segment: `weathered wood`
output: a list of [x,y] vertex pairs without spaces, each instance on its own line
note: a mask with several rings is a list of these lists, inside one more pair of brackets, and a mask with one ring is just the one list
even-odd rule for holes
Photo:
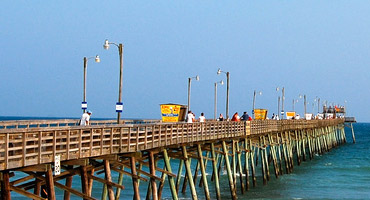
[[[132,177],[133,186],[134,192],[134,199],[140,199],[140,195],[139,191],[138,180],[136,177]],[[136,168],[136,158],[134,157],[130,157],[131,167],[131,172],[133,175],[137,175]]]
[[186,172],[188,179],[189,183],[189,187],[190,187],[193,200],[198,200],[194,182],[192,176],[191,168],[190,166],[190,162],[187,155],[187,150],[185,146],[182,146],[182,149],[183,155],[186,160],[184,161],[185,163]]
[[[72,186],[73,176],[70,176],[66,177],[66,179],[65,186],[69,188],[73,187]],[[64,192],[64,200],[70,200],[70,192],[66,190]],[[68,171],[69,170],[73,169],[73,165],[72,167],[69,167]]]
[[199,160],[202,176],[202,181],[204,185],[205,198],[209,200],[210,198],[211,200],[210,196],[206,174],[205,163],[204,165],[203,155],[202,155],[203,153],[201,147],[201,145],[199,144],[197,145],[198,149],[198,152]]
[[109,185],[113,187],[117,187],[115,188],[119,189],[117,188],[124,189],[126,188],[122,185],[109,181],[108,180],[97,177],[90,174],[87,174],[88,178],[95,180],[104,184]]
[[69,160],[63,161],[62,160],[61,165],[69,165],[73,166],[74,165],[85,166],[89,165],[89,159],[75,159],[73,160]]
[[[104,165],[105,175],[105,180],[109,182],[112,182],[112,180],[110,166],[109,160],[105,160],[103,161]],[[114,200],[114,194],[112,186],[113,185],[105,184],[107,188],[108,192],[108,195],[110,200]]]
[[233,178],[231,168],[229,160],[228,151],[229,151],[226,145],[226,142],[224,141],[222,141],[223,150],[225,154],[225,159],[227,171],[229,182],[230,190],[232,199],[234,200],[237,199],[236,192],[234,185],[235,185],[233,181]]
[[[119,200],[120,198],[121,190],[122,189],[118,187],[116,191],[115,198],[115,200]],[[122,186],[123,180],[123,173],[120,172],[119,175],[118,180],[118,184]],[[120,170],[124,171],[124,166],[120,166]]]
[[[90,196],[91,196],[93,185],[93,179],[91,178],[89,178],[88,189],[87,195]],[[91,169],[90,174],[92,177],[94,175],[95,169]],[[118,192],[118,189],[117,190]]]
[[31,166],[21,168],[16,171],[31,172],[47,172],[50,167],[51,169],[51,165],[49,164],[43,164],[39,165]]
[[[40,180],[36,178],[35,179],[35,183],[34,192],[35,196],[39,196],[41,191],[41,180]],[[27,176],[30,177],[32,176]]]
[[21,189],[14,186],[10,186],[10,188],[11,190],[27,197],[37,200],[46,200],[46,198],[43,198],[38,195],[34,194],[31,193]]
[[[172,176],[169,176],[168,178],[169,180],[171,192],[173,200],[177,200],[178,198],[177,193],[179,192],[176,189],[174,181]],[[172,169],[170,164],[170,160],[168,156],[167,151],[165,148],[163,151],[165,165],[168,172],[172,173]]]
[[1,199],[4,200],[11,200],[11,190],[9,182],[9,173],[8,171],[4,171],[2,172],[1,189]]
[[182,169],[184,164],[184,160],[181,159],[179,164],[177,177],[176,180],[176,193],[178,193],[180,185],[182,174]]
[[155,168],[156,168],[155,164],[154,153],[150,151],[148,152],[149,154],[150,171],[150,172],[152,176],[150,180],[152,192],[152,196],[153,200],[158,200],[157,185],[154,177],[156,177],[155,172],[156,172]]
[[88,194],[88,187],[89,185],[88,180],[87,167],[85,166],[80,166],[81,181],[82,193],[86,194],[87,196]]
[[49,168],[45,174],[46,184],[48,199],[51,200],[56,200],[55,193],[54,182],[53,177],[53,173],[51,168]]
[[254,161],[254,158],[255,150],[253,150],[251,141],[251,139],[249,143],[250,145],[251,151],[250,155],[251,167],[252,179],[253,187],[256,187],[257,186],[256,173]]
[[216,154],[214,150],[215,150],[214,143],[212,143],[210,144],[211,148],[211,153],[213,160],[212,159],[213,172],[213,176],[215,180],[214,179],[215,184],[216,196],[217,200],[220,200],[221,199],[221,195],[219,182],[219,178],[217,170],[217,163]]
[[244,182],[243,179],[243,171],[241,158],[241,154],[239,144],[237,140],[236,143],[236,147],[238,162],[237,162],[238,164],[239,176],[241,188],[242,194],[244,194],[245,188]]

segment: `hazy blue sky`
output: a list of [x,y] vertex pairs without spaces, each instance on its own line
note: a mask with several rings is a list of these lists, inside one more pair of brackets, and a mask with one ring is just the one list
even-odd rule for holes
[[[87,98],[93,117],[116,117],[115,104],[118,99],[119,60],[117,48],[113,46],[108,50],[103,49],[104,39],[124,44],[123,100],[125,107],[122,118],[160,118],[160,103],[171,103],[187,104],[187,78],[199,74],[200,82],[192,81],[191,108],[197,116],[203,111],[208,118],[213,117],[214,97],[214,82],[222,80],[226,81],[226,76],[216,74],[218,68],[230,72],[230,116],[235,112],[252,111],[253,90],[263,91],[262,96],[257,96],[256,107],[269,109],[269,116],[277,110],[277,96],[282,93],[274,91],[277,86],[285,87],[286,95],[285,108],[292,111],[292,100],[298,98],[299,94],[306,94],[309,103],[308,111],[312,112],[312,104],[316,96],[331,103],[344,105],[347,100],[349,115],[355,115],[359,121],[369,122],[370,82],[369,68],[370,64],[370,1],[347,0],[273,1],[98,1],[6,1],[1,2],[0,15],[0,116],[34,116],[79,117],[81,113],[83,78],[83,56],[92,57],[98,54],[102,60],[99,64],[89,59]],[[225,113],[226,85],[218,87],[218,111]],[[301,98],[296,105],[296,110],[303,113],[303,101]]]

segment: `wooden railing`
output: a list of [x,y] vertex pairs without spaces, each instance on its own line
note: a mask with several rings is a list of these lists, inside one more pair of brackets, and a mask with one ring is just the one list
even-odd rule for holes
[[344,119],[341,119],[337,118],[339,119],[323,120],[255,120],[251,121],[250,125],[251,127],[250,128],[251,134],[261,134],[273,132],[280,132],[292,130],[307,129],[318,128],[328,126],[333,126],[342,123],[344,123]]
[[[0,121],[0,129],[7,129],[30,128],[51,127],[55,127],[74,126],[78,126],[79,124],[79,119],[62,119],[58,120],[18,120]],[[160,121],[161,120],[156,120],[147,119],[143,120],[123,120],[122,123],[127,124],[142,124],[155,123],[159,123]],[[90,123],[92,125],[104,125],[117,124],[117,120],[91,120]]]
[[9,169],[33,165],[54,162],[55,156],[59,155],[61,161],[75,159],[92,157],[113,154],[135,152],[160,147],[210,140],[216,140],[228,138],[242,137],[252,134],[259,134],[295,129],[313,128],[323,126],[335,125],[343,122],[343,120],[275,120],[265,120],[263,121],[239,122],[217,122],[213,121],[205,123],[164,123],[142,124],[114,124],[83,126],[65,126],[53,127],[0,129],[0,170]]

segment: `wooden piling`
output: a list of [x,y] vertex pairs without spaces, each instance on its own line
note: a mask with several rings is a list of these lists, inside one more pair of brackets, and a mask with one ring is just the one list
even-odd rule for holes
[[236,149],[238,161],[237,164],[239,171],[239,176],[241,188],[242,195],[243,193],[244,195],[245,187],[243,179],[243,171],[241,157],[241,151],[239,146],[239,142],[237,140],[236,143]]
[[1,189],[1,199],[4,200],[11,200],[11,194],[9,179],[9,173],[8,171],[4,171],[2,172]]
[[53,177],[53,173],[51,168],[50,166],[45,174],[46,181],[46,185],[48,198],[50,200],[56,200],[55,193],[54,182]]
[[253,187],[256,187],[257,185],[256,174],[254,162],[254,156],[255,152],[252,147],[251,144],[252,144],[250,141],[250,146],[251,150],[250,155],[251,166],[252,178]]
[[249,157],[250,151],[247,138],[245,138],[244,141],[245,157],[245,161],[244,168],[246,176],[246,190],[248,191],[250,189],[249,174]]
[[176,178],[176,185],[175,183],[176,189],[176,193],[178,193],[181,181],[182,173],[182,169],[184,164],[184,160],[180,159],[178,171]]
[[216,196],[217,200],[221,200],[221,194],[220,190],[219,179],[217,171],[217,159],[215,151],[214,143],[212,143],[210,144],[211,148],[211,154],[213,159],[212,160],[213,172],[213,176],[215,180],[214,179],[215,184]]
[[131,156],[130,159],[131,170],[131,174],[133,175],[132,179],[134,192],[134,198],[135,200],[139,200],[140,198],[140,194],[139,190],[138,179],[136,178],[137,174],[136,169],[136,158],[133,156]]
[[226,142],[224,141],[222,141],[223,150],[224,154],[227,171],[229,182],[230,190],[232,199],[234,200],[237,199],[236,192],[234,185],[232,173],[230,164],[229,160],[228,151],[229,151],[226,145]]
[[[174,200],[178,200],[177,190],[176,189],[173,177],[169,175],[168,180],[170,184],[170,188],[172,196],[172,199]],[[167,150],[165,149],[163,149],[164,160],[166,168],[169,173],[172,173],[172,169],[170,164],[170,160],[168,156]]]
[[350,123],[352,136],[353,139],[353,143],[356,143],[355,135],[353,127],[353,125],[354,124]]
[[202,181],[204,185],[205,198],[208,200],[212,199],[210,197],[208,186],[206,174],[205,164],[204,164],[202,152],[201,145],[199,144],[197,144],[197,147],[199,160],[202,176]]
[[190,165],[190,161],[188,157],[186,146],[182,146],[182,150],[183,156],[185,160],[184,159],[185,164],[186,172],[188,179],[189,185],[190,187],[193,200],[198,200],[194,182],[193,183],[193,179]]
[[[88,187],[89,181],[88,183],[87,167],[85,166],[80,166],[80,170],[81,180],[82,193],[86,194],[87,196],[88,194]],[[86,200],[85,198],[84,200]]]

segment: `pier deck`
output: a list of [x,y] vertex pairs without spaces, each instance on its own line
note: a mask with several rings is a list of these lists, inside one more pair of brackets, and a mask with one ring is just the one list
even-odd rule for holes
[[[205,199],[220,199],[219,174],[221,166],[226,166],[228,174],[231,198],[236,199],[237,181],[243,194],[250,187],[249,178],[252,178],[253,186],[257,185],[255,172],[258,162],[261,162],[264,185],[270,178],[270,168],[272,168],[276,177],[284,173],[290,173],[294,166],[294,155],[298,165],[308,157],[312,160],[314,153],[322,153],[340,144],[345,142],[344,125],[344,119],[332,119],[330,120],[260,120],[241,122],[226,122],[209,121],[205,123],[159,123],[155,120],[143,121],[139,124],[116,124],[112,121],[96,121],[90,126],[76,126],[78,120],[31,121],[16,121],[0,122],[0,155],[1,191],[2,199],[10,199],[12,191],[34,199],[55,199],[54,185],[65,191],[63,199],[69,199],[71,193],[85,199],[92,199],[91,194],[94,181],[103,183],[107,186],[102,192],[102,198],[117,199],[124,190],[122,183],[123,176],[131,177],[134,190],[134,199],[140,199],[139,186],[140,181],[149,181],[150,189],[147,190],[147,196],[153,199],[160,199],[166,179],[168,180],[173,199],[177,199],[180,188],[182,170],[185,165],[185,177],[183,181],[182,192],[189,186],[193,199],[197,199],[198,194],[195,189],[197,174],[201,172],[201,184],[204,189]],[[215,184],[216,192],[214,197],[209,194],[208,187],[208,179],[206,173],[208,159],[212,165],[212,180]],[[76,175],[81,177],[82,192],[71,188],[72,178]],[[177,174],[172,173],[170,159],[176,159],[181,162]],[[16,180],[10,180],[11,176],[21,171],[29,175]],[[117,183],[112,182],[111,171],[117,171],[120,175]],[[190,159],[196,160],[197,164],[196,170],[190,168]],[[157,167],[158,160],[165,163],[165,168],[161,169]],[[105,180],[95,176],[100,173],[105,173]],[[63,179],[67,180],[65,185],[58,183]],[[149,171],[142,170],[142,166],[147,166]],[[61,174],[52,174],[59,170],[61,168]],[[43,193],[41,188],[46,188],[47,194]],[[157,177],[156,173],[162,173],[161,177]],[[240,173],[239,180],[235,176]],[[113,188],[117,189],[114,195]]]

